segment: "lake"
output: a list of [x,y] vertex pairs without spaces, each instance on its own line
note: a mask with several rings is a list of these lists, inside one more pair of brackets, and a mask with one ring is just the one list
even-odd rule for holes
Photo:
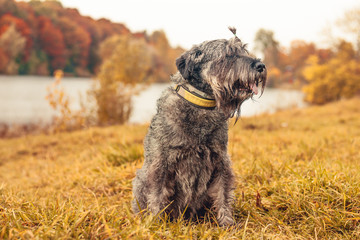
[[[47,94],[47,87],[51,85],[54,80],[52,77],[32,76],[8,76],[0,75],[0,123],[14,124],[35,123],[46,123],[50,122],[55,112],[51,108],[45,98]],[[306,106],[303,100],[303,93],[295,90],[287,90],[267,88],[261,98],[255,96],[253,100],[248,100],[242,105],[241,112],[241,116],[252,116],[267,112],[272,113],[280,109],[284,109],[292,107],[302,107]],[[133,97],[134,110],[129,123],[142,123],[149,122],[156,111],[156,101],[160,96],[162,91],[171,84],[153,84],[138,95]],[[91,87],[92,81],[90,78],[75,78],[67,77],[62,79],[62,85],[65,89],[65,93],[70,97],[71,104],[71,108],[75,110],[80,108],[80,95],[86,98],[86,91]]]

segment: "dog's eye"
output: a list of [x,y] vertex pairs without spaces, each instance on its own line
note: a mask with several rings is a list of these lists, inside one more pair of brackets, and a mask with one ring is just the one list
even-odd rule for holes
[[262,83],[262,79],[259,80],[258,78],[256,81],[256,84],[257,88],[259,84]]
[[235,82],[233,86],[234,89],[240,89],[241,87],[240,80],[239,80]]
[[198,50],[195,52],[195,57],[197,57],[201,55],[202,53],[202,51]]

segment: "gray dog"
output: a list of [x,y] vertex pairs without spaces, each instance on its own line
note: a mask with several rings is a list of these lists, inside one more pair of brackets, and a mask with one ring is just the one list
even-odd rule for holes
[[234,182],[234,177],[231,167],[231,162],[227,153],[228,135],[228,119],[234,116],[239,117],[241,104],[258,92],[259,84],[263,93],[267,72],[264,63],[248,54],[246,47],[237,36],[235,28],[229,28],[236,36],[229,40],[223,39],[203,42],[202,44],[193,46],[190,50],[183,53],[176,61],[178,72],[170,78],[176,85],[164,91],[157,103],[157,112],[152,121],[144,142],[145,156],[143,167],[137,171],[133,184],[133,191],[134,199],[132,203],[133,212],[137,213],[145,208],[154,214],[166,213],[172,219],[182,216],[188,219],[201,216],[209,209],[215,212],[218,222],[221,226],[234,224],[232,213]]

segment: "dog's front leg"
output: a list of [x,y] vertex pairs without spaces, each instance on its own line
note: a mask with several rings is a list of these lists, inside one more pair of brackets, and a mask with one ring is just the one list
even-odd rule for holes
[[171,202],[170,203],[170,199],[174,194],[174,186],[175,184],[173,179],[174,177],[174,171],[171,166],[167,166],[154,164],[149,168],[148,181],[149,187],[150,192],[148,200],[148,207],[151,212],[156,215],[167,208]]
[[235,223],[232,216],[233,193],[234,187],[234,176],[230,167],[230,165],[226,166],[222,166],[216,169],[214,174],[214,178],[208,190],[208,194],[210,198],[212,203],[212,207],[216,213],[217,220],[220,226],[226,226],[231,225]]

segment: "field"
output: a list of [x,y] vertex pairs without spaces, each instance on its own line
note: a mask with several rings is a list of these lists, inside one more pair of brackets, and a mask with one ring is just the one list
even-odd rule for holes
[[131,182],[137,167],[141,166],[143,159],[142,142],[147,130],[147,126],[118,126],[103,128],[93,128],[82,131],[52,135],[25,136],[18,138],[0,140],[0,239],[70,239],[225,239],[360,239],[360,99],[356,98],[324,106],[282,111],[275,114],[240,119],[236,125],[230,124],[230,132],[229,153],[232,158],[237,181],[236,196],[234,217],[238,225],[227,228],[218,227],[212,217],[201,223],[196,223],[179,220],[174,222],[158,221],[156,217],[149,216],[141,218],[133,216],[130,209],[131,191]]

